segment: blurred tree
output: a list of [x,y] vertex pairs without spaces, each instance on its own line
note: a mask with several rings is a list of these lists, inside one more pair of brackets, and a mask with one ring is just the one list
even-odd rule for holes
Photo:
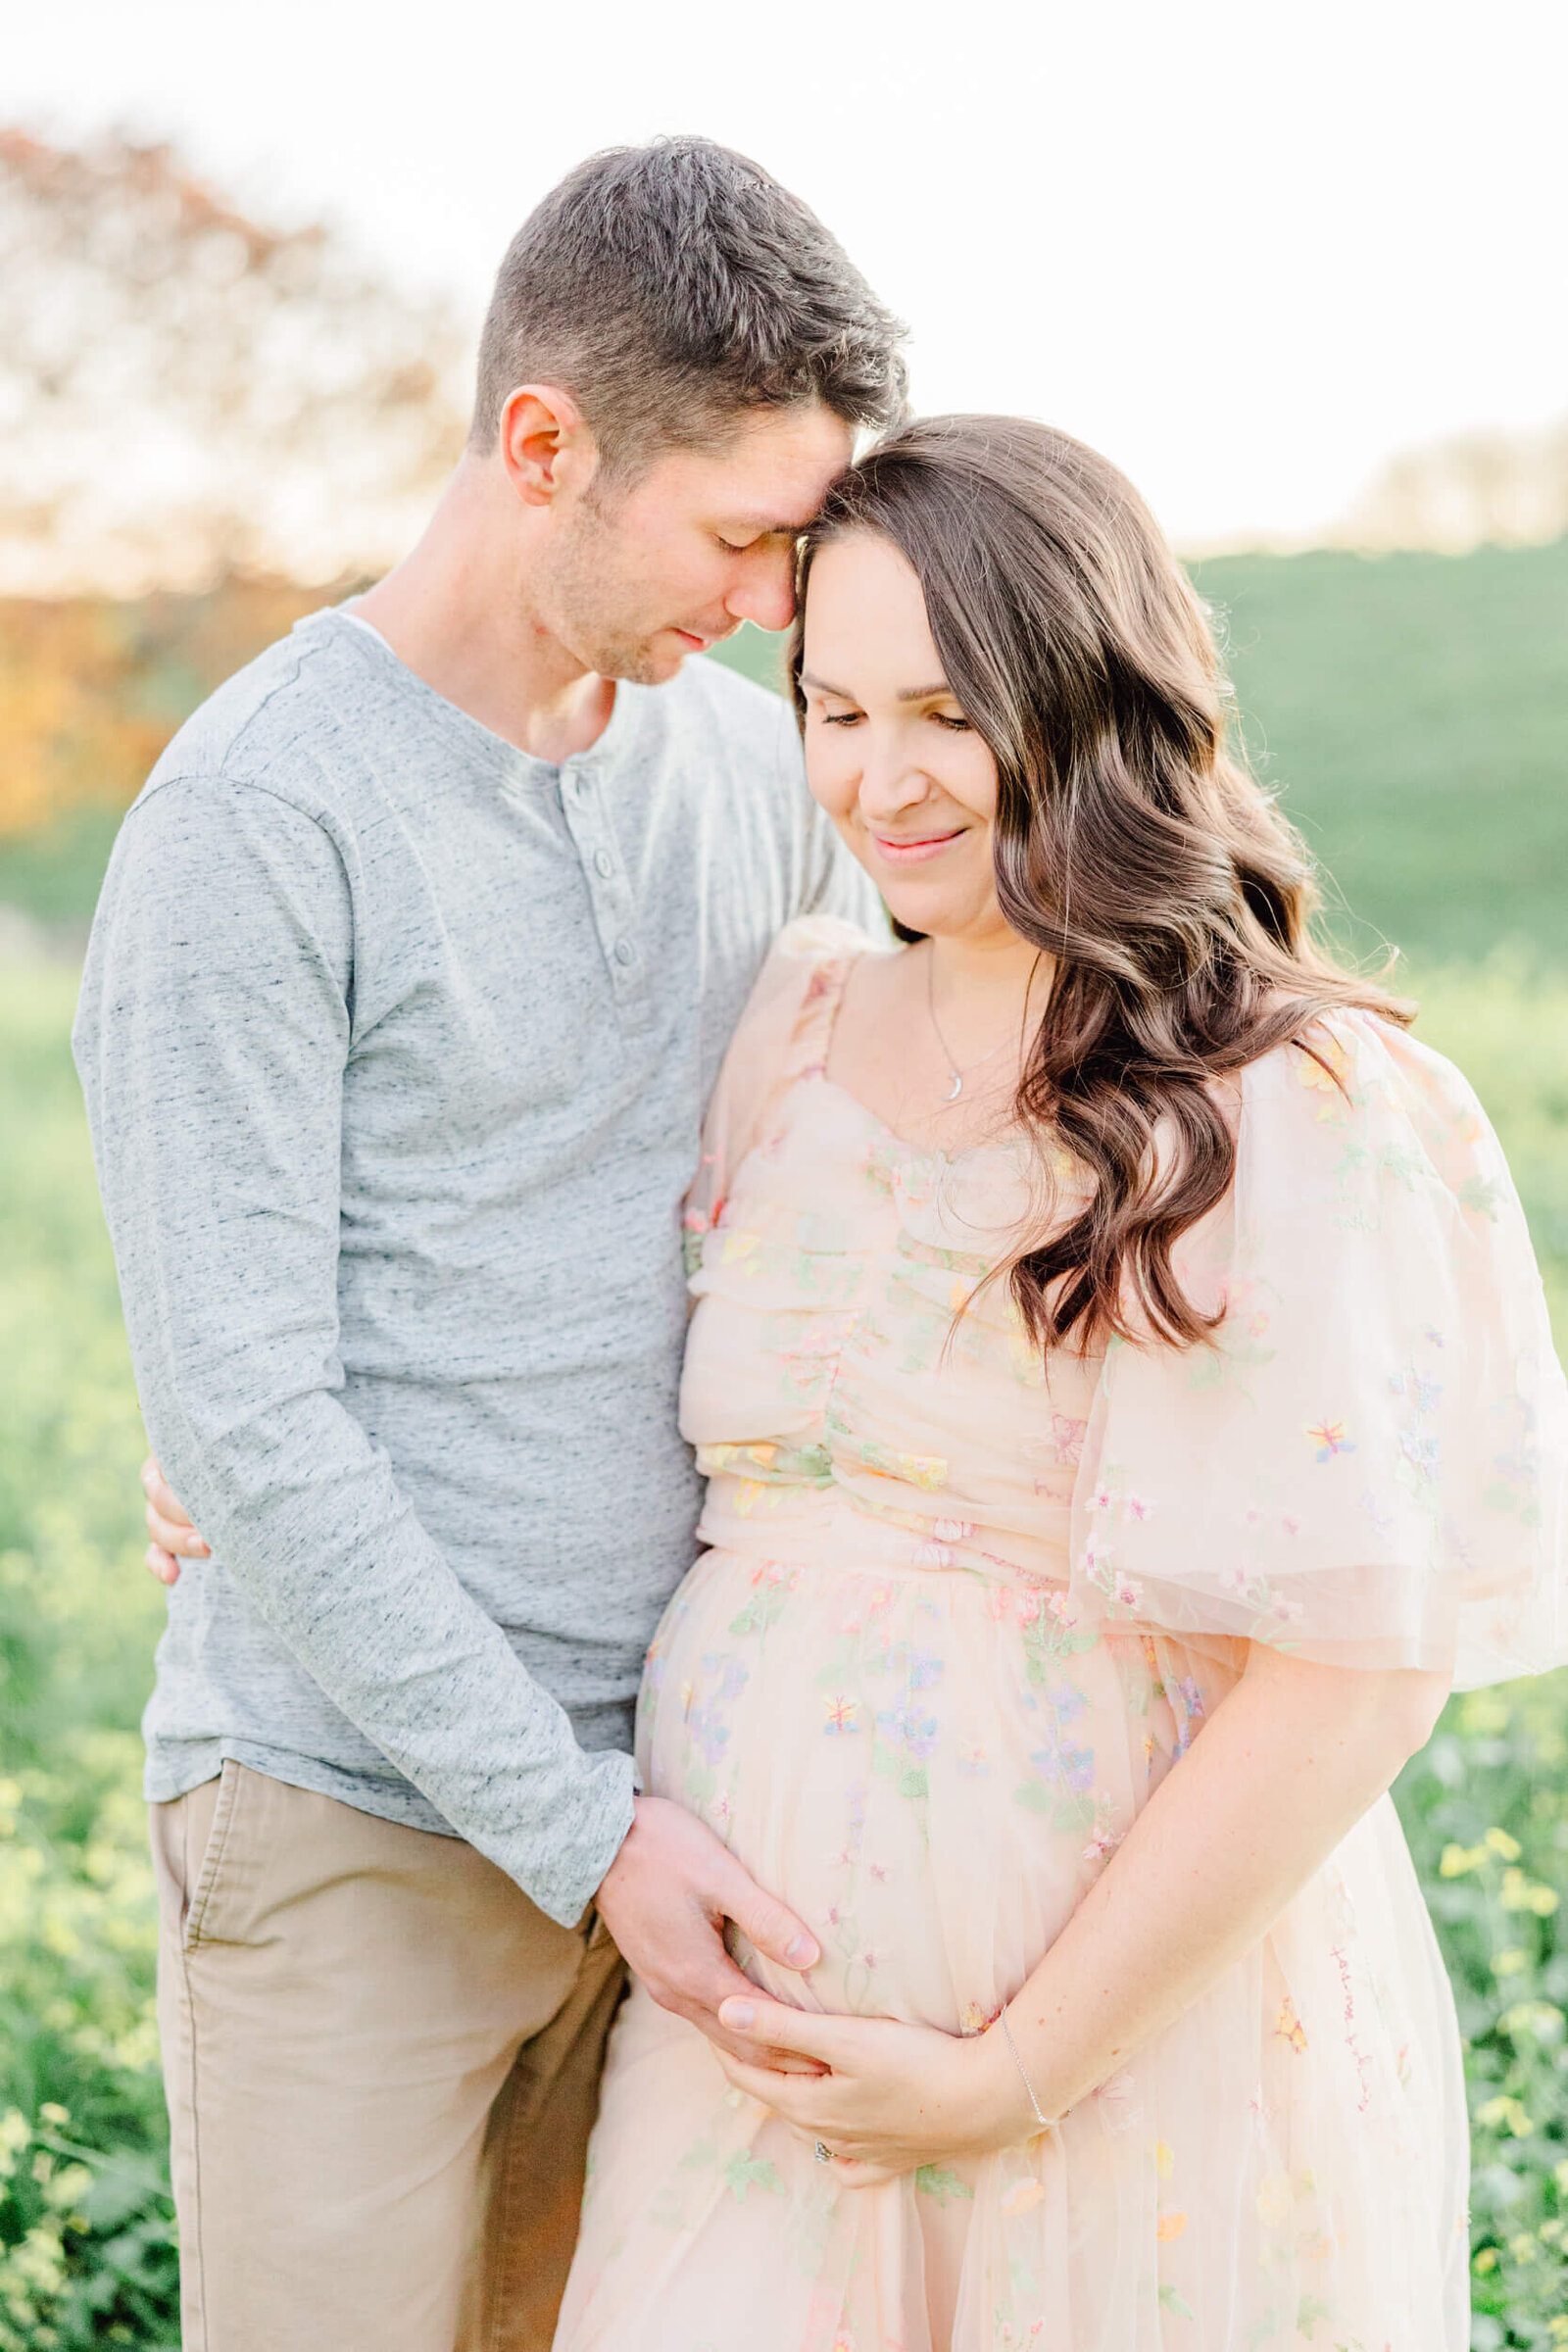
[[1549,542],[1568,530],[1568,417],[1538,432],[1476,432],[1398,454],[1390,461],[1331,537],[1337,542],[1365,550],[1427,549],[1458,554],[1486,544],[1524,545]]
[[112,140],[70,154],[13,130],[0,132],[0,593],[40,595],[203,588],[232,569],[318,582],[378,571],[407,546],[463,439],[466,339],[439,305],[421,304],[384,282],[323,227],[276,231],[240,216],[189,174],[171,150]]
[[[160,593],[132,601],[97,597],[0,599],[0,843],[70,823],[79,812],[122,810],[188,711],[305,612],[327,601],[320,590],[273,579],[228,574],[201,594]],[[98,864],[108,844],[99,823],[89,853]]]

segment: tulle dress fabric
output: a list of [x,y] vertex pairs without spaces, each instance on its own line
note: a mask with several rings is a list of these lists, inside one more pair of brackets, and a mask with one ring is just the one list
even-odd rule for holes
[[[1262,1640],[1334,1663],[1446,1665],[1471,1682],[1555,1663],[1564,1652],[1558,1555],[1565,1403],[1524,1224],[1497,1148],[1470,1091],[1446,1063],[1368,1015],[1337,1015],[1242,1076],[1234,1193],[1187,1241],[1183,1275],[1225,1317],[1213,1349],[1125,1347],[1039,1361],[992,1269],[1024,1215],[1071,1213],[1079,1174],[1009,1140],[947,1158],[907,1147],[824,1074],[833,1013],[859,936],[818,919],[780,940],[729,1054],[689,1216],[695,1300],[681,1413],[710,1484],[699,1558],[651,1647],[638,1726],[646,1787],[694,1809],[821,1938],[807,2002],[973,2034],[1017,1990]],[[1053,2131],[981,2161],[938,2164],[874,2190],[842,2190],[791,2130],[728,2086],[702,2035],[634,1988],[613,2034],[558,2352],[1463,2352],[1468,2343],[1465,2111],[1453,2006],[1396,1815],[1382,1799],[1252,1953]],[[741,1946],[747,1972],[786,1999],[804,1988]]]

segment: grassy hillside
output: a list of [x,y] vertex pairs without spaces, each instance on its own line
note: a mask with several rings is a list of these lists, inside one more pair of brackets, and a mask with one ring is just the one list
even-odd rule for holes
[[1483,549],[1462,559],[1413,553],[1370,560],[1338,553],[1227,560],[1194,567],[1200,588],[1220,613],[1253,764],[1307,835],[1363,928],[1373,927],[1420,960],[1486,955],[1510,936],[1554,959],[1568,956],[1568,539],[1539,549]]

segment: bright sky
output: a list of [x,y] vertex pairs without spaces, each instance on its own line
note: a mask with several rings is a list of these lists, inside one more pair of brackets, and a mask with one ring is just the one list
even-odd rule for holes
[[1564,94],[1568,14],[1556,0],[800,0],[772,9],[653,7],[648,0],[581,0],[572,8],[473,0],[53,0],[8,11],[0,112],[42,136],[69,139],[110,124],[175,140],[206,175],[264,217],[332,219],[397,275],[445,288],[475,320],[508,236],[544,189],[585,151],[668,130],[701,130],[753,154],[811,204],[911,325],[917,405],[1022,410],[1078,431],[1123,465],[1185,545],[1253,534],[1296,534],[1335,517],[1391,452],[1472,426],[1540,424],[1568,411]]

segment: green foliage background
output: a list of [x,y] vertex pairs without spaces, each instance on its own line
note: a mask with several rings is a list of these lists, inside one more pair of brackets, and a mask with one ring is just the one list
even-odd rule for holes
[[[75,982],[69,968],[32,965],[0,972],[0,2352],[177,2344],[173,2246],[153,2018],[153,1907],[139,1798],[137,1723],[164,1603],[139,1567],[139,1424],[67,1041]],[[1221,604],[1256,763],[1326,856],[1365,948],[1381,933],[1408,949],[1424,1035],[1468,1070],[1503,1136],[1531,1217],[1561,1334],[1568,1331],[1568,956],[1565,951],[1568,542],[1549,549],[1466,558],[1237,560],[1202,567],[1202,592]],[[1568,1880],[1568,1675],[1456,1699],[1397,1793],[1458,1997],[1475,2125],[1474,2243],[1477,2352],[1568,2343],[1568,1949],[1559,1903]],[[97,839],[59,856],[15,854],[0,894],[30,898],[39,914],[71,911],[90,890],[103,852]],[[771,676],[778,649],[758,638],[726,650],[742,665]]]

